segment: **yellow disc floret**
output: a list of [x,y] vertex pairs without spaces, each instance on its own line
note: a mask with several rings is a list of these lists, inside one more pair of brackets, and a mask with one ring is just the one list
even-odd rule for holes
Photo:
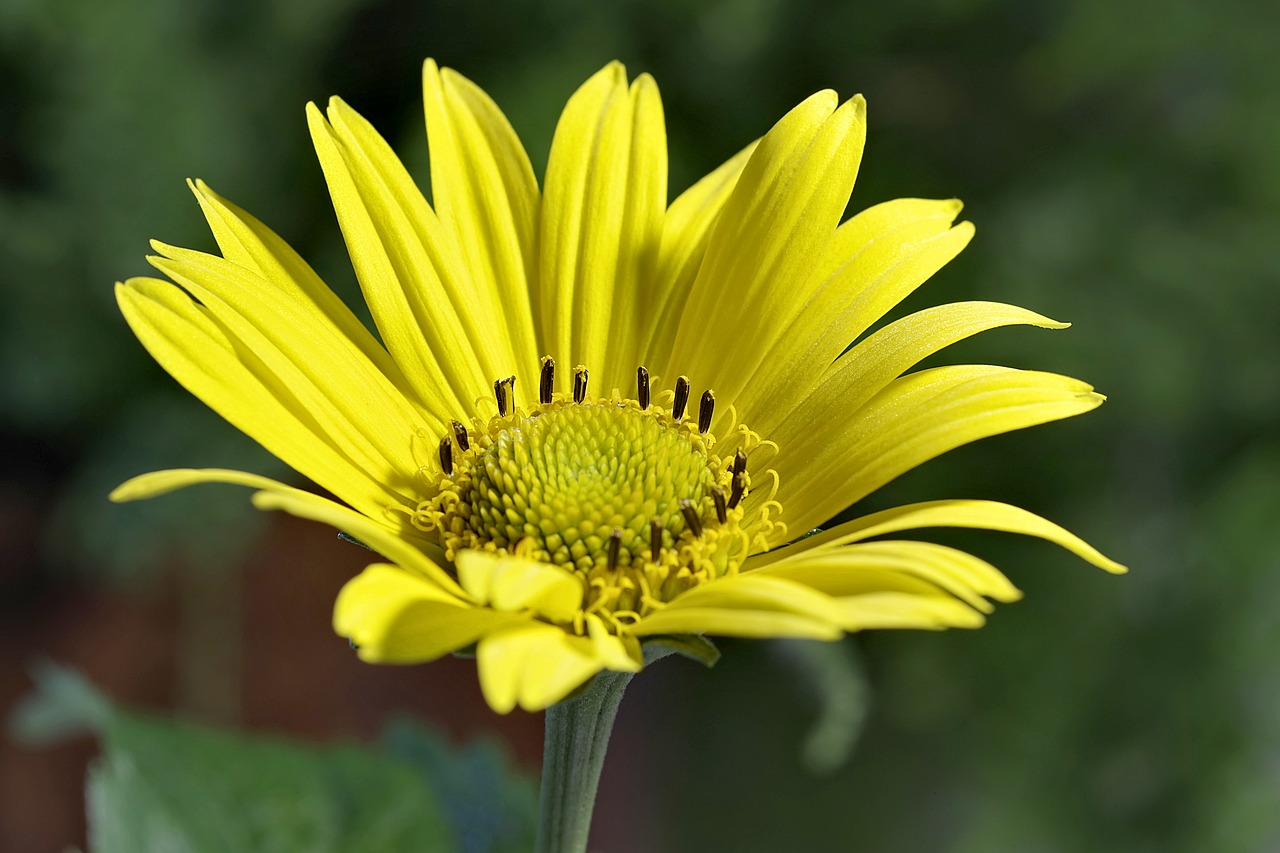
[[471,468],[471,485],[464,497],[468,510],[467,527],[476,537],[506,549],[525,539],[533,558],[586,570],[607,559],[607,546],[614,530],[620,531],[617,564],[627,566],[650,550],[649,534],[652,519],[658,518],[668,537],[676,537],[686,526],[680,511],[680,500],[689,500],[700,509],[715,482],[705,451],[683,431],[660,423],[658,418],[630,407],[607,401],[581,405],[569,404],[514,421],[494,434]]

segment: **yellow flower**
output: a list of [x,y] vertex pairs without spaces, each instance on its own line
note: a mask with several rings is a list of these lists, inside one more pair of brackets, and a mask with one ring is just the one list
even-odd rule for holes
[[309,125],[353,265],[381,338],[381,344],[282,239],[199,181],[191,185],[221,249],[221,257],[156,243],[152,264],[173,282],[141,277],[117,286],[121,309],[142,344],[188,390],[343,504],[254,475],[224,470],[167,470],[135,478],[113,492],[114,500],[135,500],[203,481],[236,483],[256,489],[254,504],[332,524],[386,558],[347,583],[336,602],[334,624],[368,662],[418,662],[475,645],[481,686],[495,710],[538,709],[559,701],[601,669],[637,671],[646,638],[707,636],[835,638],[861,629],[978,627],[994,601],[1013,601],[1020,593],[997,569],[967,553],[927,542],[870,539],[917,528],[951,526],[1009,531],[1046,538],[1111,572],[1124,570],[1070,533],[1024,510],[990,501],[950,500],[904,506],[804,535],[901,473],[962,443],[1091,410],[1104,399],[1082,381],[1047,373],[969,364],[903,372],[953,342],[996,326],[1066,326],[1012,305],[970,301],[921,310],[861,337],[896,304],[963,249],[973,234],[956,201],[905,199],[880,204],[840,223],[859,165],[865,134],[865,101],[820,91],[789,112],[764,136],[668,204],[665,126],[657,85],[645,74],[630,82],[617,62],[593,75],[570,99],[557,126],[541,192],[524,149],[500,111],[473,82],[427,61],[424,82],[434,207],[428,203],[387,143],[341,99],[308,111]]

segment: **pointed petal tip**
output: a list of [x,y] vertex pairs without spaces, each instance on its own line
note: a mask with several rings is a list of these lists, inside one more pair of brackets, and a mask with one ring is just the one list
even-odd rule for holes
[[317,130],[317,126],[320,124],[328,125],[319,107],[315,101],[308,101],[305,107],[305,111],[308,121],[308,125],[314,137]]
[[1079,551],[1075,553],[1092,565],[1114,575],[1120,575],[1127,574],[1129,570],[1127,566],[1111,559],[1087,544],[1088,552]]
[[828,115],[835,112],[840,106],[838,93],[833,89],[827,88],[814,93],[803,101],[797,108],[804,108],[824,112]]
[[642,90],[657,92],[659,88],[655,79],[649,72],[642,72],[632,81],[631,86],[633,93]]
[[338,95],[331,95],[327,102],[325,114],[331,125],[336,125],[341,117],[355,113],[354,109]]
[[169,471],[155,471],[146,473],[130,478],[112,490],[107,497],[109,501],[115,503],[125,503],[149,498],[161,495],[181,486],[166,487]]
[[197,177],[189,177],[184,180],[188,187],[196,198],[203,203],[206,201],[219,201],[221,198],[204,179]]

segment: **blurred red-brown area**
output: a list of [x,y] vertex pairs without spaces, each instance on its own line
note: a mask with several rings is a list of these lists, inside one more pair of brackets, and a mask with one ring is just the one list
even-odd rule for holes
[[[363,664],[329,626],[332,604],[341,585],[368,562],[366,551],[338,542],[329,529],[286,517],[273,518],[267,536],[236,573],[221,573],[214,583],[193,583],[176,562],[161,582],[145,592],[118,591],[37,577],[39,563],[23,547],[20,503],[8,501],[1,533],[5,555],[6,610],[0,629],[0,703],[7,712],[32,686],[28,668],[34,660],[49,659],[76,669],[123,706],[177,713],[206,722],[319,742],[375,740],[390,716],[403,712],[428,722],[458,741],[489,731],[511,746],[519,765],[535,773],[541,753],[542,716],[518,712],[500,717],[487,708],[478,688],[473,661],[449,658],[418,667],[382,667]],[[84,785],[86,769],[97,753],[96,742],[85,737],[43,748],[0,742],[0,851],[23,853],[85,846]],[[219,627],[203,634],[191,627],[203,621]],[[234,600],[220,600],[229,584],[237,587]],[[213,609],[212,618],[200,615],[202,607]],[[224,619],[230,609],[239,617]]]

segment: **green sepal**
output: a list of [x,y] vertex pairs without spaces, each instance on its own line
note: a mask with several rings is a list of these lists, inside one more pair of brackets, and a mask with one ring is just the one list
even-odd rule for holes
[[681,635],[662,635],[646,638],[643,644],[646,648],[651,645],[663,646],[685,657],[701,663],[708,668],[714,667],[721,657],[721,653],[713,643],[702,635],[688,634]]

